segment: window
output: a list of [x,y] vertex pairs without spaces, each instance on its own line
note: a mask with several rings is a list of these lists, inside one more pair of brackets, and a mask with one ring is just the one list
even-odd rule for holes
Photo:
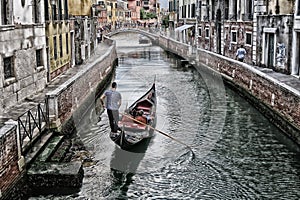
[[6,79],[11,78],[15,76],[14,73],[14,65],[13,58],[12,56],[10,57],[3,58],[4,74],[4,78]]
[[56,9],[56,5],[52,5],[52,20],[57,20]]
[[185,4],[182,8],[182,18],[186,18],[186,6]]
[[195,4],[192,4],[191,7],[191,17],[194,18],[195,18],[196,9]]
[[237,31],[232,31],[231,34],[231,43],[237,43]]
[[42,49],[38,49],[37,51],[36,49],[36,67],[44,66],[43,65],[43,61],[42,57],[43,59],[42,53]]
[[11,1],[9,0],[1,0],[1,13],[0,11],[1,17],[1,24],[3,25],[7,25],[12,23],[11,16],[10,7]]
[[62,35],[60,35],[59,38],[60,52],[60,57],[63,57],[63,46],[62,39]]
[[69,40],[68,33],[66,33],[66,53],[69,54]]
[[54,55],[54,59],[56,60],[57,58],[57,43],[56,39],[57,41],[56,36],[54,36],[53,39]]
[[297,11],[297,16],[299,16],[300,14],[300,1],[298,0]]
[[48,0],[44,0],[44,4],[45,14],[45,20],[48,21],[49,19],[49,11]]
[[207,0],[206,3],[206,20],[209,20],[210,18],[210,11],[209,13],[210,9],[210,5],[209,7],[210,3],[209,0]]
[[246,39],[245,43],[246,45],[250,45],[251,47],[252,43],[252,34],[250,33],[246,33]]
[[33,5],[33,11],[34,21],[35,23],[39,23],[40,21],[39,5],[39,4],[37,0],[34,0],[32,1]]
[[198,31],[198,36],[201,37],[202,37],[202,28],[199,28]]
[[140,1],[136,1],[136,6],[140,6]]
[[62,10],[62,4],[61,0],[59,0],[58,3],[58,20],[62,20],[63,19]]
[[[64,2],[64,12],[65,20],[68,20],[69,17],[68,12],[69,12],[68,7],[68,1],[66,0]],[[103,4],[105,3],[103,2],[102,2]]]
[[209,28],[206,28],[205,31],[205,37],[208,38],[210,37],[210,32]]

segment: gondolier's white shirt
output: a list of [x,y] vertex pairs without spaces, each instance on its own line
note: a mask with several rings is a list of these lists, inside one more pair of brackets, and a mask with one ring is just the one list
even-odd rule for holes
[[105,92],[106,100],[106,105],[107,109],[112,110],[118,110],[120,106],[119,101],[121,101],[121,95],[118,91],[108,90]]

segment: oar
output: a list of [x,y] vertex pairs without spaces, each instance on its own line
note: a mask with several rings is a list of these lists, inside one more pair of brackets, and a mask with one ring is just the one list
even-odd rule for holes
[[173,137],[166,133],[151,126],[136,119],[126,114],[122,113],[120,113],[121,115],[126,117],[130,119],[143,125],[147,126],[153,130],[159,133],[160,133],[165,136],[185,146],[192,152],[193,156],[194,159],[194,155],[195,156],[193,151],[191,147],[183,142]]

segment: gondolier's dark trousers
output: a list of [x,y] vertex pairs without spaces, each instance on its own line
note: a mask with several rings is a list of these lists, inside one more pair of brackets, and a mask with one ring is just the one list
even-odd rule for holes
[[107,109],[107,113],[109,118],[110,127],[112,132],[116,133],[119,128],[118,126],[119,116],[119,111],[117,110],[113,110]]

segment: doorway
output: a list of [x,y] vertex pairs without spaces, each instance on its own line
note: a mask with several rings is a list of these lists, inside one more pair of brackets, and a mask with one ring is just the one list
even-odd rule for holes
[[75,48],[74,35],[74,31],[72,31],[70,32],[71,36],[71,67],[75,66]]
[[264,64],[267,65],[265,66],[270,68],[275,67],[275,34],[273,33],[265,33],[265,47],[264,60]]

